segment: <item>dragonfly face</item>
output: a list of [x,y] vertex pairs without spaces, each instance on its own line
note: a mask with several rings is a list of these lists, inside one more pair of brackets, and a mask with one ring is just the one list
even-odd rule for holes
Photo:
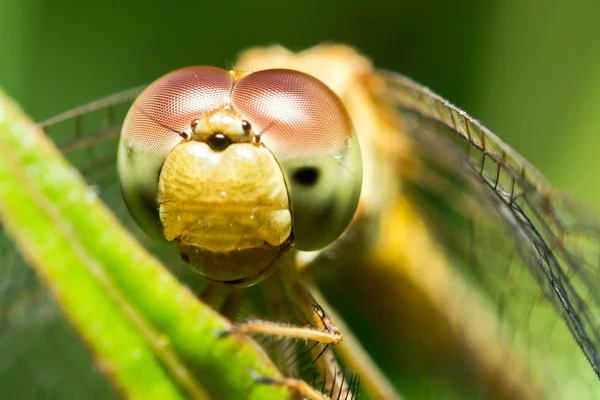
[[[148,87],[135,101],[121,129],[119,120],[95,133],[57,142],[123,221],[130,214],[147,235],[176,242],[184,259],[210,280],[248,285],[266,277],[279,260],[285,266],[273,274],[283,292],[291,297],[309,331],[303,335],[326,344],[316,349],[330,355],[332,343],[343,363],[359,373],[364,390],[376,398],[398,398],[374,364],[379,364],[413,398],[595,398],[600,391],[600,291],[600,224],[581,207],[554,191],[524,159],[478,122],[427,89],[398,74],[375,70],[367,59],[345,46],[320,46],[295,55],[279,47],[249,50],[239,58],[237,73],[210,67],[187,68],[167,75]],[[372,327],[376,342],[385,348],[371,362],[351,335],[351,328]],[[334,316],[338,329],[315,300],[331,315],[319,288],[339,307],[357,314],[358,324],[342,329],[339,316]],[[331,393],[341,393],[345,384],[336,379],[336,358],[321,357],[319,369],[331,384]],[[98,110],[138,96],[119,95],[90,108]],[[455,395],[429,389],[437,379],[442,387],[456,387]],[[108,178],[95,175],[102,160],[108,160]],[[129,213],[113,188],[118,178]],[[405,377],[422,376],[412,393]],[[82,118],[89,107],[67,115]],[[118,174],[113,172],[118,137]],[[249,334],[259,329],[242,326]],[[92,166],[79,165],[84,157]],[[170,248],[165,260],[175,252]]]
[[178,242],[181,257],[209,280],[246,286],[268,275],[293,243],[301,250],[317,250],[334,241],[346,227],[355,212],[362,182],[360,151],[350,118],[341,101],[328,87],[311,76],[292,70],[267,70],[251,73],[229,72],[211,67],[189,67],[170,73],[149,86],[134,102],[124,122],[119,148],[119,179],[128,208],[140,226],[150,235]]

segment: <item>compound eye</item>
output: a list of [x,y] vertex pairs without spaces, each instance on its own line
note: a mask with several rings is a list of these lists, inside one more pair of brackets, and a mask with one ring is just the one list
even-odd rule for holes
[[252,130],[260,135],[261,141],[274,154],[284,173],[292,207],[294,236],[299,250],[314,250],[325,247],[337,238],[347,226],[356,209],[362,182],[362,164],[358,142],[350,117],[341,100],[332,90],[319,80],[302,72],[282,69],[273,69],[255,72],[247,75],[235,83],[231,97],[231,104],[252,126]]
[[132,150],[156,153],[164,153],[170,151],[173,146],[179,142],[181,132],[189,132],[192,123],[205,113],[222,107],[229,102],[229,95],[233,82],[232,76],[226,71],[215,67],[203,66],[197,66],[179,69],[160,78],[148,87],[136,100],[132,106],[126,118],[122,132],[122,138]]
[[132,105],[125,119],[120,138],[118,168],[120,182],[124,198],[129,210],[140,227],[150,236],[162,238],[158,209],[157,197],[159,173],[167,154],[191,132],[192,123],[205,113],[222,107],[229,103],[229,98],[234,79],[229,72],[215,67],[205,66],[195,66],[179,69],[161,77],[142,92]]
[[342,150],[353,135],[351,119],[339,97],[322,82],[311,76],[295,70],[274,69],[255,72],[246,76],[236,83],[232,93],[232,104],[252,125],[254,132],[261,133],[261,140],[280,158],[293,158],[301,156],[311,156]]

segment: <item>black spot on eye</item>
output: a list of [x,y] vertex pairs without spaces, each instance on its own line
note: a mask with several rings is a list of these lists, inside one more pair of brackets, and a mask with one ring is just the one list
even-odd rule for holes
[[222,133],[218,132],[219,133],[215,133],[208,138],[207,143],[213,150],[221,151],[225,149],[231,144],[231,140],[229,137]]
[[311,167],[304,167],[296,170],[293,174],[293,178],[296,183],[306,186],[312,186],[316,184],[319,178],[319,172],[317,168]]

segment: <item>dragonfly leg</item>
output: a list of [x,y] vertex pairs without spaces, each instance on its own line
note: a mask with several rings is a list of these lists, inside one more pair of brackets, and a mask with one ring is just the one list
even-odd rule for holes
[[[237,325],[234,330],[247,334],[263,334],[283,338],[309,340],[328,345],[334,345],[342,341],[343,337],[336,325],[314,298],[303,281],[294,263],[287,262],[275,274],[284,291],[294,306],[301,320],[308,322],[309,326],[300,326],[284,323],[253,319]],[[292,256],[286,260],[294,260]]]
[[319,305],[315,303],[312,305],[316,318],[312,320],[318,322],[318,326],[299,326],[283,323],[260,320],[251,320],[238,325],[236,329],[244,333],[253,333],[270,335],[285,338],[309,340],[324,344],[334,345],[342,341],[343,337],[335,325]]
[[331,398],[326,395],[322,393],[304,381],[299,379],[289,378],[274,379],[267,377],[255,377],[255,382],[260,384],[279,385],[284,386],[300,395],[302,398],[310,400],[328,400]]
[[254,376],[255,382],[260,384],[279,385],[284,386],[300,395],[302,399],[315,400],[329,400],[333,399],[338,400],[351,400],[356,399],[358,392],[358,376],[351,378],[347,385],[342,385],[344,390],[340,389],[333,390],[333,385],[331,391],[326,395],[323,390],[319,390],[310,385],[304,380],[292,378],[285,378],[277,379],[266,377]]
[[335,325],[318,304],[313,304],[316,317],[313,321],[318,321],[318,326],[300,326],[284,323],[253,319],[232,327],[231,332],[224,332],[224,335],[233,332],[240,332],[246,334],[263,334],[283,338],[306,340],[310,340],[327,345],[334,345],[342,341],[343,337]]
[[316,371],[321,371],[322,380],[320,392],[329,394],[329,398],[341,399],[354,398],[351,394],[358,391],[357,379],[346,381],[346,375],[340,367],[331,346],[341,342],[343,337],[338,327],[313,295],[309,287],[302,277],[295,262],[286,265],[278,271],[278,277],[285,292],[293,305],[299,320],[309,322],[312,327],[335,334],[336,341],[319,346],[317,341],[308,351],[315,357],[308,368],[314,367]]
[[[343,340],[342,334],[332,319],[319,304],[300,275],[295,264],[290,262],[282,265],[269,282],[271,286],[267,290],[271,316],[280,321],[285,317],[285,309],[282,305],[284,296],[290,301],[299,321],[307,324],[302,326],[287,323],[258,319],[251,319],[222,332],[220,336],[226,336],[233,333],[258,334],[293,340],[313,341],[315,343],[304,350],[284,358],[285,350],[279,353],[278,365],[289,372],[300,359],[310,354],[314,357],[307,370],[312,369],[322,377],[322,386],[320,390],[314,388],[304,380],[293,378],[285,378],[275,381],[271,378],[257,379],[258,382],[283,385],[297,392],[307,399],[353,399],[358,389],[358,377],[351,380],[346,380],[346,375],[340,367],[331,348]],[[287,260],[295,260],[292,256]],[[285,342],[280,342],[281,347]]]

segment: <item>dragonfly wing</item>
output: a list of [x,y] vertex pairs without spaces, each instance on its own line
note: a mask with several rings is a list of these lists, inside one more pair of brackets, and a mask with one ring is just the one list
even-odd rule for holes
[[[0,232],[0,321],[0,398],[34,398],[57,399],[86,397],[86,393],[94,393],[103,398],[119,398],[114,390],[103,377],[85,348],[70,329],[68,321],[64,318],[59,308],[31,268],[26,264],[4,232]],[[183,268],[181,261],[159,244],[151,243],[136,227],[125,207],[119,190],[116,172],[116,152],[120,130],[120,124],[131,102],[141,89],[137,88],[78,108],[41,124],[72,165],[78,169],[92,189],[131,231],[158,255],[162,255],[180,276],[192,276],[188,268]],[[24,377],[29,377],[25,383]]]
[[[400,75],[382,72],[386,85],[385,97],[393,102],[409,140],[411,155],[407,156],[408,164],[400,167],[404,193],[418,210],[455,266],[494,303],[498,317],[513,326],[509,336],[523,335],[527,346],[533,348],[544,361],[558,365],[557,377],[564,379],[570,374],[586,375],[572,366],[575,359],[570,332],[583,352],[596,376],[600,376],[600,224],[582,207],[552,190],[540,174],[504,142],[478,122],[456,107],[427,89]],[[472,322],[464,329],[477,329],[476,323]],[[591,372],[592,378],[596,391],[600,386]]]
[[[600,368],[598,319],[600,271],[600,225],[578,206],[553,191],[536,171],[497,137],[463,112],[421,86],[397,74],[381,73],[387,85],[384,98],[393,102],[405,128],[413,153],[407,159],[411,167],[400,166],[404,194],[417,209],[454,266],[489,298],[499,319],[507,321],[513,329],[504,336],[524,335],[526,344],[543,356],[561,367],[555,376],[571,378],[582,370],[570,368],[578,359],[571,350],[575,343],[580,346],[597,376]],[[50,127],[49,134],[108,206],[151,250],[165,261],[179,274],[192,274],[174,255],[172,249],[150,241],[137,229],[125,207],[119,191],[115,164],[120,122],[138,89],[91,104],[42,124]],[[0,240],[3,263],[0,273],[0,309],[8,324],[0,325],[0,382],[8,381],[15,368],[27,368],[32,376],[41,377],[55,364],[45,353],[35,352],[36,337],[50,337],[53,324],[65,331],[66,323],[32,272],[25,268],[5,237]],[[62,399],[60,381],[38,384],[46,390],[37,394],[46,398],[53,392]],[[463,318],[460,329],[477,331],[477,322]],[[61,344],[72,341],[68,336],[60,335]],[[81,365],[86,360],[67,360],[73,365]],[[54,378],[72,376],[55,372]]]
[[[0,331],[0,398],[35,398],[56,399],[86,397],[86,393],[93,393],[103,398],[118,398],[117,394],[101,374],[83,345],[69,326],[68,322],[53,299],[35,273],[22,258],[4,232],[0,232],[0,257],[2,261],[0,271]],[[52,130],[52,138],[61,145],[66,155],[82,172],[100,195],[107,198],[113,197],[115,183],[104,179],[113,173],[111,149],[116,139],[117,124],[102,117],[88,130],[85,122],[77,117],[94,108],[87,107],[47,122],[58,124],[56,130]],[[107,104],[96,104],[95,108],[104,108]],[[99,125],[101,119],[105,125]]]
[[47,120],[39,124],[62,151],[67,160],[78,170],[91,188],[113,212],[119,219],[143,244],[169,264],[182,265],[178,257],[173,257],[172,249],[164,244],[153,241],[140,231],[129,214],[121,195],[118,181],[116,161],[118,144],[122,122],[133,101],[145,87],[138,87],[98,100]]

